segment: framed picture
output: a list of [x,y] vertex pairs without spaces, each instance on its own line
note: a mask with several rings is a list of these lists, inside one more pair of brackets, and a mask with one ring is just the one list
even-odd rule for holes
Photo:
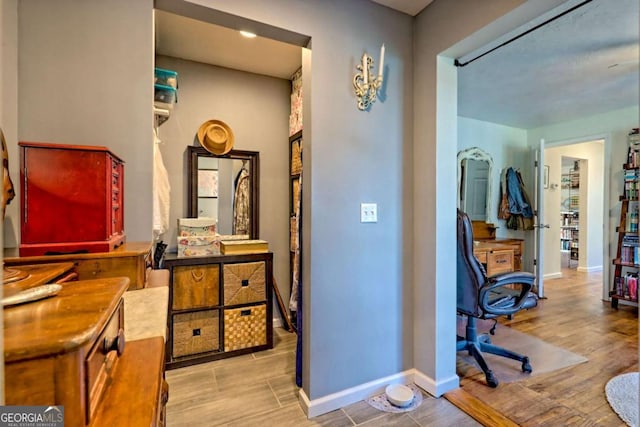
[[544,165],[544,169],[543,182],[544,189],[548,189],[549,187],[549,169],[550,169],[548,165]]
[[200,169],[198,172],[198,197],[218,197],[218,170],[204,170]]

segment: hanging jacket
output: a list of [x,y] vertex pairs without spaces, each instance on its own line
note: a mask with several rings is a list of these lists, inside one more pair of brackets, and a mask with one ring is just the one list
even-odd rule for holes
[[521,178],[518,173],[511,166],[507,171],[507,190],[509,205],[509,210],[512,215],[521,215],[526,218],[533,218],[533,211],[523,186]]

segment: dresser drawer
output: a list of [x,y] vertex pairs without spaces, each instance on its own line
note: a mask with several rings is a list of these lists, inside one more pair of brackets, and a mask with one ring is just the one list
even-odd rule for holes
[[513,250],[503,250],[505,251],[498,250],[487,253],[487,273],[489,276],[494,275],[500,273],[509,272],[513,271],[514,259]]
[[114,369],[119,357],[124,350],[125,341],[124,332],[124,304],[120,302],[118,309],[114,312],[103,331],[89,352],[85,362],[86,371],[87,387],[85,392],[87,397],[87,424],[90,422],[106,390],[113,380],[114,376]]
[[76,271],[81,280],[86,280],[110,277],[128,277],[130,280],[129,290],[144,288],[144,262],[136,257],[106,257],[104,258],[84,259],[75,261],[76,265]]
[[173,340],[172,357],[178,357],[220,350],[220,322],[219,310],[206,310],[196,312],[179,314],[173,315]]
[[229,305],[244,304],[258,302],[262,302],[266,300],[266,275],[265,262],[248,262],[250,263],[225,264],[223,268],[224,276],[223,280],[224,288],[224,305]]
[[172,306],[173,310],[179,310],[204,307],[216,306],[220,304],[219,289],[219,274],[220,268],[218,264],[205,264],[194,266],[178,266],[173,269]]
[[262,304],[251,306],[224,310],[224,351],[230,351],[263,345],[267,345],[266,316],[266,304]]

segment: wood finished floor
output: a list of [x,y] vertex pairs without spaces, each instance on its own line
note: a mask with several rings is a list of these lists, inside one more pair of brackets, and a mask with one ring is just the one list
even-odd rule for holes
[[[625,305],[614,311],[601,298],[602,274],[579,273],[574,270],[565,270],[565,277],[545,282],[547,299],[541,300],[538,308],[517,315],[513,320],[500,320],[503,324],[589,358],[587,362],[514,383],[502,384],[496,389],[487,388],[482,374],[461,378],[462,394],[455,401],[470,396],[464,409],[472,413],[475,406],[480,414],[499,413],[521,426],[624,426],[606,402],[603,385],[616,374],[638,370],[638,332],[637,309]],[[295,335],[276,328],[274,335],[274,349],[229,359],[168,371],[166,375],[170,388],[170,397],[167,407],[167,426],[222,426],[226,427],[315,426],[476,426],[482,425],[446,399],[436,399],[425,393],[422,405],[413,412],[397,414],[379,412],[362,401],[308,421],[298,402],[294,377]],[[505,425],[493,419],[480,419],[484,425]]]
[[[495,389],[487,388],[483,374],[461,379],[461,388],[505,415],[521,426],[621,426],[625,425],[611,409],[606,400],[604,388],[608,380],[619,374],[638,370],[638,325],[637,308],[620,305],[619,311],[612,309],[609,303],[602,301],[602,273],[581,273],[573,269],[565,269],[563,273],[563,278],[545,281],[545,299],[539,301],[539,306],[535,309],[517,314],[513,320],[501,319],[501,323],[588,358],[587,362],[513,383],[500,385]],[[534,372],[536,364],[532,361]]]

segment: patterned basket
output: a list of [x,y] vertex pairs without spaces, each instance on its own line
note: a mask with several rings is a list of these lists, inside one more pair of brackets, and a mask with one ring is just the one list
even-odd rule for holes
[[266,304],[224,310],[224,351],[230,351],[267,344],[266,325]]
[[219,330],[220,327],[218,310],[208,310],[198,312],[178,314],[173,316],[173,345],[172,354],[174,358],[183,356],[196,354],[211,351],[220,351]]
[[224,298],[224,305],[247,304],[245,303],[260,302],[266,300],[266,270],[264,262],[253,262],[251,263],[225,264],[223,268]]
[[187,309],[202,307],[219,305],[220,298],[219,291],[219,267],[216,263],[211,265],[191,266],[178,266],[173,269],[173,278],[172,295],[173,301],[172,306],[174,310]]
[[297,140],[292,143],[291,162],[291,175],[297,175],[301,173],[302,169],[302,140]]

